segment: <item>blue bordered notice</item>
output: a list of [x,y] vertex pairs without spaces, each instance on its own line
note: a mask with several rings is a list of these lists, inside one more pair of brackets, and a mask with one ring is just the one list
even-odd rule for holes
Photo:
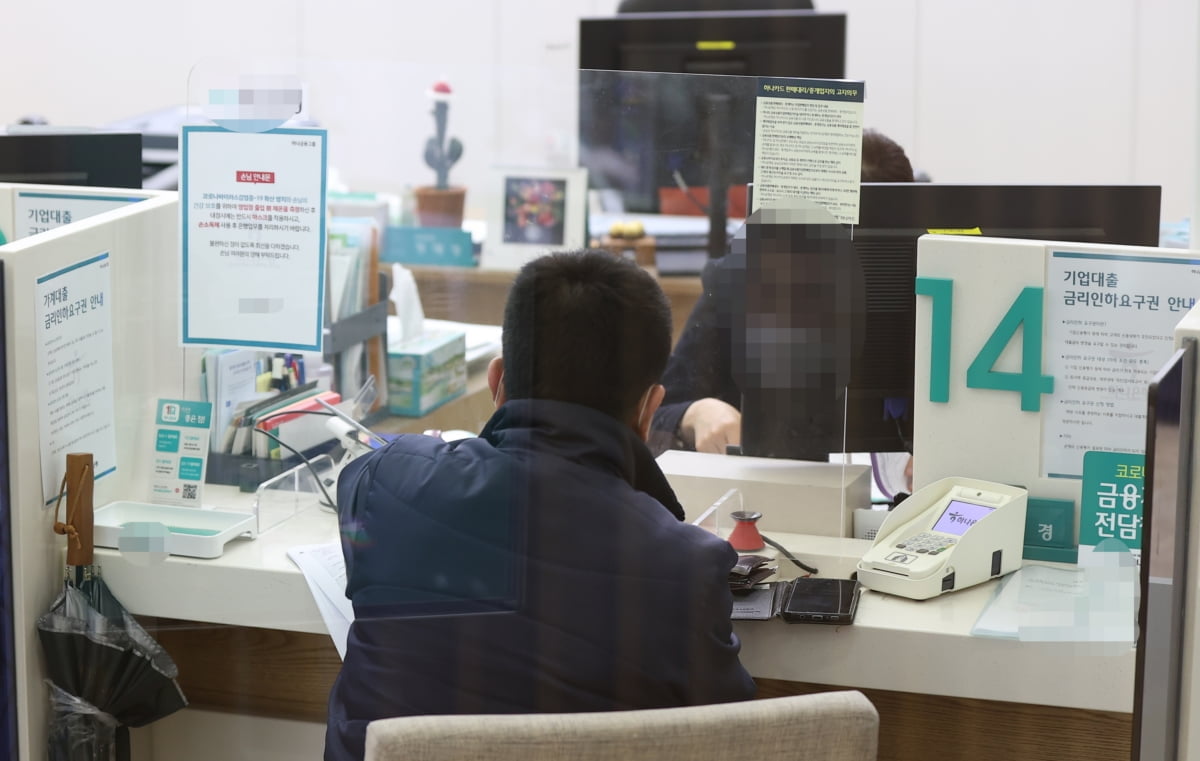
[[322,346],[325,283],[325,206],[327,137],[324,130],[280,128],[258,133],[232,132],[219,127],[193,126],[183,127],[181,191],[182,229],[182,344],[321,352]]
[[94,477],[98,479],[114,472],[117,466],[114,416],[111,278],[109,253],[105,252],[38,278],[36,282],[36,326],[39,415],[43,496],[47,505],[55,502],[66,467],[66,454],[76,452],[89,452],[93,455]]
[[858,81],[775,78],[759,78],[757,82],[754,172],[753,211],[765,206],[778,208],[790,199],[803,199],[829,211],[837,221],[850,224],[858,223],[861,168],[861,149],[865,94],[864,82]]
[[155,411],[150,498],[153,503],[198,507],[202,504],[202,493],[209,445],[212,405],[208,402],[168,399],[159,399]]
[[14,223],[16,239],[33,235],[134,203],[145,200],[144,196],[122,195],[107,195],[91,193],[17,191],[14,201]]
[[1200,291],[1200,261],[1184,250],[1170,257],[1152,249],[1145,255],[1062,249],[1051,251],[1047,261],[1044,328],[1045,332],[1043,372],[1056,379],[1054,393],[1043,413],[1042,438],[1042,471],[1047,477],[1079,479],[1083,476],[1085,452],[1140,453],[1144,452],[1148,386],[1152,377],[1174,352],[1174,328],[1194,304]]

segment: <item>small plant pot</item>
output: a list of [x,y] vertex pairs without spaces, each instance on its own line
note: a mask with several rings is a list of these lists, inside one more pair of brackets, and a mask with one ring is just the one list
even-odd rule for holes
[[420,225],[426,227],[447,227],[458,228],[462,226],[466,188],[462,187],[452,187],[445,190],[427,186],[415,188],[416,212]]

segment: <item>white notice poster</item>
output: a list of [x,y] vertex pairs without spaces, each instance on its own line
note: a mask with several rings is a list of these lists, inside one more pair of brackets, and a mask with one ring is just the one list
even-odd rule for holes
[[858,223],[865,83],[852,81],[760,78],[757,83],[753,205],[752,211],[791,198],[804,198],[828,210],[840,223]]
[[67,453],[88,452],[93,454],[95,479],[99,479],[116,470],[112,355],[111,277],[109,254],[105,253],[40,277],[37,281],[36,325],[39,411],[43,497],[51,505],[59,493]]
[[1174,352],[1174,328],[1200,295],[1200,262],[1187,256],[1143,256],[1055,251],[1049,256],[1045,295],[1045,373],[1054,377],[1054,395],[1043,416],[1043,473],[1052,478],[1082,478],[1085,451],[1142,453],[1144,449],[1148,386],[1151,377]]
[[182,342],[186,345],[212,345],[321,352],[324,308],[326,134],[323,130],[277,129],[259,133],[231,132],[219,127],[187,127],[183,128],[181,198],[183,241],[182,304]]

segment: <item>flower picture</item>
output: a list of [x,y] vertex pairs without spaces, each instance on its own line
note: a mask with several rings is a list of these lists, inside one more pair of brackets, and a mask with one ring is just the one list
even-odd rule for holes
[[564,241],[567,189],[567,181],[563,179],[528,177],[505,177],[503,239],[505,243],[537,244],[560,247]]

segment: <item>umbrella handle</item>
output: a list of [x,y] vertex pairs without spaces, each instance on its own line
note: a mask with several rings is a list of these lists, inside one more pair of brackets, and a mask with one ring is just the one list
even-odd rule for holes
[[[55,520],[53,528],[55,533],[68,536],[67,565],[90,565],[93,561],[94,510],[93,499],[93,456],[89,453],[70,453],[66,456],[67,464],[55,507]],[[59,507],[65,495],[67,499],[65,522],[58,522]],[[75,488],[67,489],[69,483],[75,483]]]

